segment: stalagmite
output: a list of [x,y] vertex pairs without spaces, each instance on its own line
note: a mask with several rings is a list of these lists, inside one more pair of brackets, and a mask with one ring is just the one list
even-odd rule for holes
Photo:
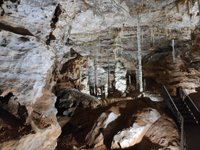
[[141,32],[140,21],[140,17],[138,13],[137,31],[137,39],[138,51],[137,55],[138,61],[138,75],[139,87],[139,91],[142,92],[143,92],[143,86],[142,75],[143,77],[142,72],[142,60],[141,45]]

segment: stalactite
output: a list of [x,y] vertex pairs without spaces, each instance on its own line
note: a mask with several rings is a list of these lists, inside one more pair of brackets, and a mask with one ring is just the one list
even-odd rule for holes
[[190,12],[190,8],[191,10],[190,5],[190,0],[187,0],[186,3],[188,14],[189,16]]
[[141,32],[140,21],[140,17],[138,13],[138,18],[137,22],[138,20],[137,25],[137,39],[138,51],[137,55],[138,59],[138,73],[139,87],[139,91],[142,92],[143,92],[143,86],[142,75],[143,77],[142,72],[142,60],[141,45]]
[[[180,3],[186,4],[185,5],[187,8],[187,12],[189,16],[191,7],[195,2],[195,0],[176,0],[175,3],[176,3],[177,11],[180,12]],[[198,2],[200,1],[198,0],[197,0]]]
[[96,61],[96,57],[94,55],[94,94],[96,97],[97,93],[97,70]]
[[155,40],[154,31],[154,27],[152,27],[150,28],[151,36],[151,44],[154,48]]
[[[117,49],[118,48],[118,45],[117,45],[117,40],[115,39],[114,47],[115,47],[115,50],[114,50],[115,61],[117,59],[118,49]],[[115,37],[115,32],[113,31],[113,29],[110,29],[111,33],[112,33],[112,38],[113,38],[113,33]],[[114,33],[113,32],[114,32]]]
[[143,46],[144,42],[144,33],[142,29],[141,30],[141,43]]
[[139,80],[138,71],[138,67],[136,67],[135,74],[136,84],[135,88],[136,86],[136,89],[139,89]]
[[120,57],[122,57],[123,47],[123,43],[122,39],[123,41],[124,29],[124,23],[122,26],[122,29],[120,37]]
[[107,91],[109,94],[110,84],[110,62],[109,57],[110,53],[109,55],[109,49],[107,49],[107,61],[108,71],[107,70],[108,77],[107,81],[108,79],[107,83],[108,81],[108,91]]

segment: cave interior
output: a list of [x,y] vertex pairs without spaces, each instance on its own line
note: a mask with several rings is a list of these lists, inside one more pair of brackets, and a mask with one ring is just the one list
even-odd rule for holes
[[200,0],[86,0],[0,0],[0,149],[5,150],[98,150],[120,149],[141,150],[200,150],[200,144],[198,140],[200,136]]

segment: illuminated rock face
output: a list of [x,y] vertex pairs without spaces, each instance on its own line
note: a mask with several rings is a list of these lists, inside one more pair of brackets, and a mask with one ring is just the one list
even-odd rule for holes
[[158,121],[154,123],[147,132],[145,136],[149,138],[153,143],[156,143],[160,145],[164,150],[164,148],[168,148],[174,150],[178,150],[180,146],[180,143],[179,134],[176,129],[175,131],[176,126],[173,121],[165,116],[163,116],[157,120]]
[[2,47],[3,43],[1,43],[1,60],[0,58],[1,63],[0,67],[1,75],[0,74],[1,81],[1,85],[0,89],[4,92],[13,92],[17,97],[21,103],[35,103],[36,99],[42,95],[42,91],[46,84],[46,80],[48,77],[48,72],[54,64],[54,59],[55,55],[53,54],[52,49],[48,48],[44,43],[39,43],[35,37],[25,36],[14,34],[10,32],[4,31],[0,31],[0,40],[6,44]]
[[96,147],[104,145],[104,138],[103,134],[105,133],[101,132],[108,127],[107,126],[116,120],[120,115],[121,114],[117,114],[114,112],[104,112],[106,113],[102,113],[100,117],[98,118],[97,122],[96,122],[91,130],[86,137],[86,142],[89,146],[93,146]]
[[129,128],[122,131],[120,131],[115,135],[113,139],[111,148],[113,149],[122,148],[127,148],[133,146],[141,141],[144,136],[149,129],[155,121],[156,122],[160,117],[160,115],[156,110],[150,109],[146,110],[142,110],[144,111],[135,115],[137,116],[136,120],[133,125]]
[[[100,71],[98,79],[102,81],[108,88],[107,80],[108,62],[109,59],[110,69],[111,73],[117,70],[117,75],[110,74],[110,80],[116,80],[115,88],[124,93],[126,89],[126,81],[124,78],[127,70],[135,71],[136,68],[137,56],[136,28],[137,24],[137,7],[142,4],[136,0],[129,0],[125,1],[117,0],[113,1],[107,0],[102,1],[82,0],[75,1],[65,0],[16,0],[4,1],[0,1],[0,93],[2,98],[11,93],[14,95],[10,97],[8,104],[1,102],[0,106],[12,113],[15,117],[20,117],[17,111],[19,103],[25,106],[27,113],[25,120],[26,124],[31,124],[33,130],[15,139],[10,139],[0,144],[0,149],[13,149],[13,147],[20,149],[55,149],[57,139],[61,132],[60,127],[57,122],[55,105],[58,89],[62,89],[74,87],[79,87],[80,81],[80,73],[81,67],[84,67],[85,59],[79,63],[75,62],[75,66],[67,74],[63,75],[61,70],[66,62],[70,61],[68,56],[71,47],[89,61],[93,55],[98,54],[98,60]],[[152,0],[153,1],[146,1],[141,14],[141,27],[143,31],[142,43],[144,74],[144,76],[153,78],[158,82],[166,84],[173,91],[175,87],[182,85],[190,92],[196,87],[200,86],[198,82],[200,78],[199,71],[199,29],[197,26],[199,20],[197,4],[192,5],[188,16],[185,6],[181,5],[179,13],[173,0],[160,2]],[[175,37],[176,62],[172,64],[171,49],[171,39]],[[116,67],[117,61],[121,61],[126,69]],[[78,80],[69,81],[69,76],[73,74]],[[191,31],[192,33],[192,45],[190,39]],[[3,123],[3,127],[10,126]],[[88,66],[92,65],[90,60]],[[87,100],[85,105],[89,105]],[[88,89],[84,92],[88,93]]]
[[[22,104],[20,105],[25,105],[28,110],[28,114],[27,123],[35,124],[32,126],[35,127],[35,134],[29,134],[21,139],[19,140],[10,141],[9,143],[4,143],[1,145],[1,149],[12,149],[17,147],[17,149],[41,149],[47,147],[51,147],[51,149],[54,149],[56,142],[56,140],[60,133],[60,128],[56,120],[56,113],[57,111],[54,107],[56,97],[50,92],[51,86],[48,80],[51,78],[50,72],[53,66],[54,62],[52,49],[47,47],[44,43],[40,42],[39,43],[35,37],[24,36],[15,34],[5,31],[0,31],[0,41],[4,41],[6,45],[1,47],[1,56],[0,60],[1,62],[0,69],[1,75],[0,88],[4,96],[9,92],[13,92],[14,98],[13,102]],[[34,122],[38,118],[42,124]],[[8,105],[8,110],[10,109],[9,107],[15,108],[11,105]],[[39,113],[39,116],[36,115],[35,112]],[[45,128],[46,125],[50,127]],[[46,146],[42,145],[46,143]],[[30,147],[27,145],[31,145]]]
[[[55,47],[47,45],[50,33],[52,29],[50,25],[52,23],[52,19],[55,15],[54,12],[58,3],[56,2],[26,1],[6,1],[1,4],[0,43],[0,86],[1,95],[5,97],[8,93],[12,93],[13,95],[8,102],[8,104],[1,102],[1,106],[16,117],[20,117],[18,112],[19,106],[18,108],[19,103],[24,106],[27,113],[24,119],[24,123],[33,127],[24,134],[22,133],[25,127],[13,129],[14,125],[11,128],[5,125],[5,129],[9,131],[3,131],[8,134],[0,138],[5,142],[1,142],[0,149],[29,149],[33,150],[40,149],[55,149],[57,139],[61,132],[61,129],[57,121],[56,115],[57,111],[54,106],[57,97],[51,91],[54,84],[52,72],[55,66],[55,53],[56,45]],[[8,132],[13,132],[13,134],[9,135]],[[3,139],[8,139],[7,141]]]

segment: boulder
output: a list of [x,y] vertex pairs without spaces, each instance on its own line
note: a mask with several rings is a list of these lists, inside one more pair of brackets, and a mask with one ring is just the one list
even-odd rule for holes
[[114,137],[112,142],[111,149],[116,149],[132,147],[133,146],[141,141],[143,137],[154,122],[156,122],[160,117],[160,116],[159,112],[154,109],[147,109],[140,112],[141,113],[136,114],[136,119],[132,126],[131,127],[118,132]]

